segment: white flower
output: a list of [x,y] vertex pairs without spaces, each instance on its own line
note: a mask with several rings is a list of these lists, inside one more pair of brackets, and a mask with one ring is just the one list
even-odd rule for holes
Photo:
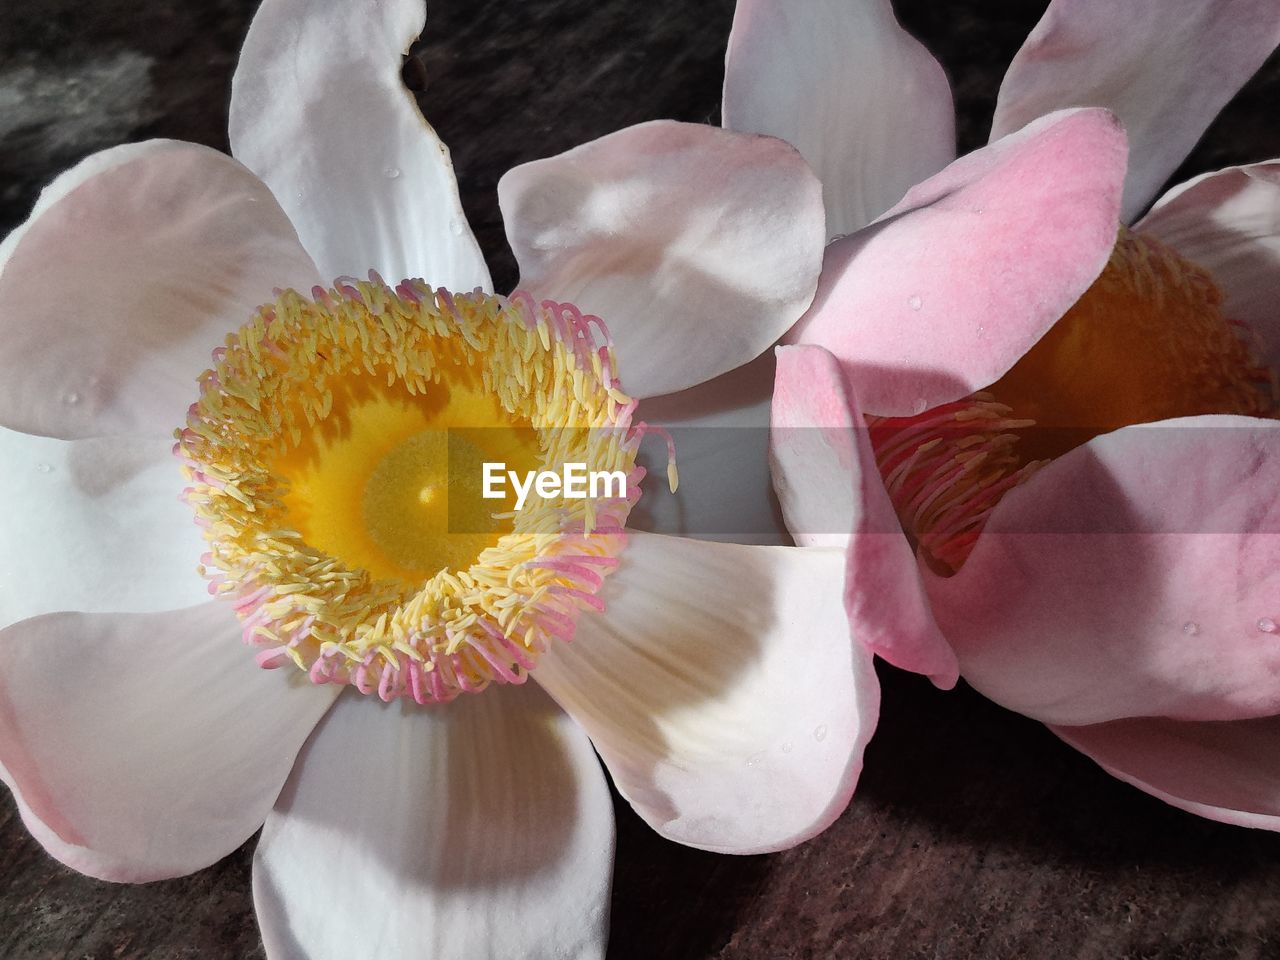
[[[177,497],[185,482],[169,449],[212,350],[274,298],[276,310],[307,310],[293,294],[346,274],[425,278],[436,288],[489,291],[489,278],[459,204],[447,153],[399,82],[399,57],[422,27],[415,0],[355,4],[267,0],[254,22],[234,81],[231,128],[234,160],[191,144],[157,141],[105,150],[58,178],[0,250],[0,490],[7,506],[0,566],[0,772],[33,835],[58,859],[91,876],[136,882],[188,873],[217,861],[266,823],[254,862],[255,901],[271,957],[594,957],[604,952],[613,844],[611,801],[593,744],[625,797],[664,836],[716,851],[751,852],[784,848],[816,833],[840,813],[852,791],[877,707],[869,653],[850,640],[840,597],[841,551],[713,543],[632,532],[599,596],[607,609],[578,615],[576,637],[507,637],[529,646],[494,668],[498,680],[524,680],[528,655],[537,686],[502,685],[428,706],[371,640],[368,622],[346,635],[387,678],[382,703],[350,657],[314,682],[287,662],[321,663],[318,630],[245,593],[249,577],[280,599],[289,549],[242,570],[215,523],[205,545]],[[621,381],[609,424],[630,422],[627,397],[656,397],[707,382],[761,355],[806,309],[815,287],[824,237],[820,188],[796,153],[778,141],[683,124],[653,122],[511,171],[499,187],[510,239],[533,299],[569,300],[609,321]],[[243,425],[252,384],[207,378],[187,424]],[[238,483],[197,458],[192,489],[198,511]],[[483,293],[448,315],[510,322],[513,301]],[[572,591],[573,570],[540,625],[573,619],[592,591]],[[304,345],[271,342],[243,336],[214,362],[263,347],[299,364]],[[244,624],[195,571],[204,550],[217,567],[212,589],[243,600]],[[342,282],[328,296],[366,304],[391,290]],[[273,636],[261,670],[238,640]],[[576,352],[581,327],[570,324],[547,350]],[[410,283],[395,302],[408,311],[431,299]],[[608,370],[591,381],[608,395],[619,386]]]

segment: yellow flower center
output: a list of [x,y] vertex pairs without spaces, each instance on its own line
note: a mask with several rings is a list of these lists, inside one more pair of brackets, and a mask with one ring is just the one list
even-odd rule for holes
[[953,572],[964,562],[989,515],[1006,491],[1022,483],[1044,463],[1096,436],[1129,425],[1203,414],[1233,414],[1272,418],[1280,407],[1276,374],[1259,360],[1247,328],[1223,315],[1221,292],[1210,273],[1157,241],[1122,227],[1109,263],[1088,291],[1016,365],[986,391],[910,418],[869,418],[873,447],[905,530],[917,541],[925,558],[941,573]]
[[[191,482],[186,494],[210,546],[202,564],[213,594],[232,599],[263,667],[295,663],[316,682],[352,683],[365,693],[439,703],[497,682],[522,682],[552,638],[570,640],[578,609],[603,606],[595,595],[625,542],[624,526],[642,474],[634,459],[646,426],[630,421],[636,405],[618,386],[614,353],[599,318],[583,316],[573,305],[434,290],[417,280],[391,289],[373,274],[370,282],[342,279],[308,297],[286,290],[218,348],[176,446]],[[521,475],[573,465],[624,476],[626,483],[597,496],[529,495],[518,510],[509,484],[485,498],[484,464]]]

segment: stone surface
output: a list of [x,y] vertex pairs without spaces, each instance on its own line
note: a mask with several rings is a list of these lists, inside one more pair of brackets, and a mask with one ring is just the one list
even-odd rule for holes
[[[996,708],[966,689],[948,695],[885,667],[885,709],[856,801],[831,831],[794,851],[767,857],[721,858],[662,842],[620,802],[611,959],[790,960],[840,958],[1015,958],[1105,960],[1231,960],[1280,956],[1280,838],[1200,821],[1117,783],[1035,724]],[[503,170],[635,122],[660,117],[716,122],[722,58],[733,2],[562,0],[457,4],[437,0],[420,48],[423,109],[453,149],[467,210],[501,287],[515,280],[492,191]],[[225,149],[226,101],[232,67],[254,4],[245,0],[8,0],[0,25],[0,232],[24,218],[42,182],[93,149],[154,135],[191,139]],[[252,842],[213,868],[186,879],[133,887],[89,881],[57,865],[28,837],[6,792],[0,800],[0,956],[7,958],[217,958],[262,956],[248,884]],[[956,89],[963,149],[983,142],[1003,67],[1039,14],[1040,3],[899,3],[904,22],[942,58]],[[1280,64],[1274,59],[1222,115],[1178,176],[1280,154],[1273,104],[1280,101]]]

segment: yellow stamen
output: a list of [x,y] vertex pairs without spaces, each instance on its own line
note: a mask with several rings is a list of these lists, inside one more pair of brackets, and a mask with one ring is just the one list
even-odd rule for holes
[[268,667],[292,660],[318,682],[351,682],[364,691],[434,703],[499,682],[522,682],[551,638],[567,639],[580,606],[599,606],[593,595],[623,546],[629,498],[529,498],[522,509],[480,497],[482,461],[500,461],[518,471],[582,462],[588,470],[621,471],[633,496],[639,480],[634,458],[644,428],[630,423],[635,404],[620,390],[611,351],[593,340],[597,318],[584,318],[570,305],[433,290],[417,280],[392,288],[375,281],[341,281],[309,298],[287,290],[226,341],[201,379],[201,395],[177,436],[191,481],[188,497],[211,547],[205,563],[217,594],[236,600],[248,642],[265,647],[258,660]]

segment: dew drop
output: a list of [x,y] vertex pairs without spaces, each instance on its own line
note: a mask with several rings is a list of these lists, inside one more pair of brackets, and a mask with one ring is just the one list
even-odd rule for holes
[[820,742],[825,740],[828,733],[828,729],[827,725],[823,724],[817,727],[814,732],[814,739]]
[[63,397],[63,402],[69,405],[75,405],[81,400],[79,393],[72,391],[67,393]]
[[923,300],[919,295],[913,295],[909,298],[908,303],[911,309],[917,311],[922,310]]
[[35,467],[37,471],[47,474],[52,472],[54,468],[51,464],[41,462],[36,464]]
[[393,166],[389,166],[383,170],[385,178],[394,180],[401,176],[401,172],[399,168]]
[[450,222],[450,229],[455,236],[460,236],[464,233],[464,228],[461,221],[455,219]]
[[1280,631],[1280,627],[1274,619],[1270,617],[1262,617],[1257,622],[1257,626],[1258,630],[1264,633],[1273,634]]
[[764,758],[764,752],[762,751],[749,755],[746,760],[746,766],[753,767],[759,764]]
[[928,401],[922,397],[916,400],[913,406],[913,413],[917,415],[925,412],[928,407]]
[[791,741],[785,741],[781,746],[781,751],[784,753],[791,753],[793,749],[793,745]]
[[1183,633],[1189,636],[1197,636],[1200,632],[1200,625],[1194,621],[1188,621],[1183,624],[1182,629]]

